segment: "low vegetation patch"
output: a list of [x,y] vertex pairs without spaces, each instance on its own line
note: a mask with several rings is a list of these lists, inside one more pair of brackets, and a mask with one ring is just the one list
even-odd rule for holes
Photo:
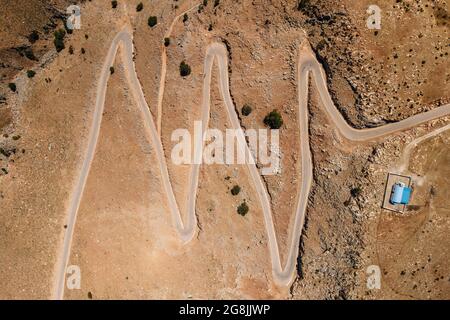
[[283,121],[281,115],[277,110],[273,110],[269,114],[268,113],[264,119],[264,124],[268,126],[272,129],[278,129],[283,125]]
[[234,195],[234,196],[239,194],[241,190],[240,186],[236,185],[231,189],[231,194]]
[[28,78],[33,78],[35,76],[36,72],[32,70],[28,70],[27,73]]
[[157,23],[157,17],[155,16],[150,16],[148,19],[148,24],[150,27],[154,27]]
[[167,47],[170,45],[170,38],[166,37],[165,39],[164,37],[164,46]]
[[247,206],[246,202],[242,202],[238,207],[237,210],[238,214],[242,215],[240,216],[244,216],[248,213],[249,209],[248,204]]
[[357,187],[352,188],[350,191],[352,197],[355,198],[359,196],[362,192],[362,191],[361,187],[357,186]]
[[191,67],[187,64],[186,65],[185,61],[182,61],[180,65],[180,74],[182,77],[186,77],[186,76],[190,75],[191,71]]
[[37,31],[35,30],[33,30],[28,37],[28,39],[30,43],[35,43],[38,39],[39,41],[39,35]]
[[16,92],[17,88],[15,83],[9,83],[8,86],[9,87],[11,91]]
[[143,3],[142,2],[138,4],[136,8],[136,11],[139,12],[143,10]]
[[112,8],[115,9],[117,7],[118,3],[118,2],[114,0],[115,1],[111,1]]
[[54,44],[57,52],[58,52],[62,51],[65,47],[64,43],[64,39],[66,34],[66,32],[64,29],[60,29],[54,32]]
[[252,107],[248,104],[244,104],[244,105],[241,110],[242,115],[246,116],[250,115],[250,114],[252,111]]

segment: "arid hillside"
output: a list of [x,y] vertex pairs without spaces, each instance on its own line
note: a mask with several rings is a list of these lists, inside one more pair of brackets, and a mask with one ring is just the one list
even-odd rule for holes
[[[132,31],[134,67],[163,147],[169,177],[182,218],[186,220],[191,166],[174,164],[171,157],[174,130],[182,128],[194,133],[194,122],[202,117],[205,51],[212,42],[226,46],[230,95],[242,129],[268,129],[267,115],[274,110],[280,117],[280,173],[262,177],[269,197],[281,260],[285,264],[302,179],[298,71],[299,46],[309,42],[327,77],[327,86],[333,102],[349,124],[356,128],[378,127],[450,103],[449,0],[378,0],[381,11],[381,29],[369,29],[366,24],[370,1],[298,0],[214,0],[124,1],[0,1],[0,284],[0,298],[53,298],[64,240],[68,235],[68,215],[90,141],[102,68],[114,37],[125,27]],[[183,245],[176,232],[150,132],[124,60],[122,43],[109,70],[98,141],[77,212],[67,263],[81,267],[81,288],[63,292],[66,299],[234,298],[239,299],[413,299],[448,298],[448,250],[441,249],[448,241],[449,228],[448,175],[450,166],[448,130],[418,144],[405,163],[404,150],[413,140],[449,124],[449,116],[363,143],[346,140],[327,114],[314,81],[309,86],[307,122],[314,175],[299,246],[295,279],[287,288],[274,283],[263,209],[246,165],[201,165],[196,202],[197,231],[193,240]],[[388,172],[407,174],[413,178],[413,198],[403,214],[381,209]],[[209,126],[223,131],[232,127],[223,98],[216,60],[212,70],[210,117]],[[66,7],[73,3],[81,6],[81,29],[71,31],[64,27]],[[366,269],[370,264],[381,267],[381,290],[368,290]],[[241,212],[244,203],[249,211]]]

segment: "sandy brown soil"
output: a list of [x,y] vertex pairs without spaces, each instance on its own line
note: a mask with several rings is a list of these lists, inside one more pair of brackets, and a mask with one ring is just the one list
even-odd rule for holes
[[409,169],[423,178],[421,185],[417,185],[409,209],[402,215],[385,212],[380,217],[377,228],[377,252],[378,260],[383,271],[383,286],[379,297],[388,297],[422,299],[448,299],[449,285],[449,268],[448,261],[449,225],[448,221],[450,205],[446,190],[450,187],[447,179],[450,162],[449,155],[450,135],[447,133],[422,143],[413,151]]
[[[386,174],[399,163],[401,152],[409,141],[449,122],[445,119],[369,143],[355,145],[344,140],[321,111],[315,87],[310,88],[310,131],[314,165],[314,179],[298,261],[298,276],[291,288],[277,288],[273,283],[261,208],[244,166],[202,166],[197,200],[198,236],[182,247],[174,231],[151,145],[140,113],[127,87],[120,59],[116,60],[109,84],[99,142],[78,215],[70,262],[82,268],[81,290],[66,290],[65,298],[291,298],[295,299],[400,298],[448,298],[448,250],[441,245],[448,243],[448,167],[448,133],[423,143],[413,152],[409,171],[424,178],[422,184],[415,183],[412,204],[403,216],[380,209]],[[365,27],[367,1],[345,1],[341,3],[311,0],[298,10],[298,1],[221,1],[217,7],[210,0],[205,8],[190,11],[187,21],[178,20],[170,39],[162,119],[162,140],[178,204],[184,213],[189,167],[172,165],[170,158],[172,130],[179,128],[193,129],[193,121],[199,119],[205,48],[212,41],[224,42],[229,50],[231,93],[244,128],[264,128],[263,117],[275,108],[282,113],[284,124],[280,131],[282,174],[264,178],[271,198],[277,236],[283,261],[300,178],[296,67],[297,47],[306,37],[326,66],[331,94],[340,109],[354,126],[365,127],[403,119],[449,100],[447,28],[446,1],[380,1],[383,14],[382,30],[376,34]],[[127,6],[119,0],[119,7],[113,10],[109,1],[83,2],[83,27],[66,38],[66,48],[56,55],[50,36],[32,45],[39,61],[14,59],[21,69],[2,78],[0,108],[0,170],[0,298],[50,298],[55,265],[65,228],[67,207],[84,154],[94,103],[97,77],[113,36],[125,23],[133,24],[136,70],[156,122],[163,36],[175,16],[193,5],[194,1],[147,2],[138,14],[134,8],[139,1],[129,1]],[[211,97],[211,127],[223,130],[229,126],[214,74]],[[22,7],[42,18],[30,29],[20,29],[1,50],[24,44],[26,34],[47,24],[48,14],[33,7]],[[383,271],[381,291],[366,290],[366,266],[377,263]],[[22,17],[10,6],[0,26],[9,26]],[[180,77],[179,66],[184,59],[193,69],[189,77]],[[245,217],[238,215],[235,208],[245,199],[251,209]],[[245,103],[251,104],[253,112],[246,117],[239,113]],[[158,24],[151,29],[146,23],[150,15],[158,16]],[[16,94],[6,87],[12,76],[18,89]],[[229,193],[234,184],[243,188],[237,197]],[[24,73],[29,67],[37,71],[31,80]],[[73,55],[67,48],[73,45]]]
[[[257,298],[275,297],[281,293],[271,283],[271,270],[267,258],[265,233],[261,214],[243,168],[231,166],[225,170],[221,167],[210,166],[202,168],[197,210],[201,229],[195,241],[184,246],[178,240],[165,204],[165,196],[161,191],[158,168],[153,165],[156,160],[152,154],[152,148],[145,133],[140,112],[126,93],[126,89],[120,63],[116,63],[116,71],[110,83],[99,144],[80,210],[70,263],[81,266],[83,278],[82,291],[66,291],[66,298],[87,298],[90,291],[94,298]],[[236,203],[229,191],[229,186],[238,178],[242,183],[243,192],[238,198],[245,198],[254,208],[245,218],[236,214]],[[218,195],[210,197],[211,189]],[[227,175],[231,177],[228,181],[224,180]],[[247,233],[248,228],[254,232]]]
[[[43,68],[36,67],[36,76],[30,80],[22,72],[16,81],[19,94],[14,95],[7,104],[13,108],[16,115],[14,126],[15,130],[1,137],[1,147],[16,148],[16,155],[8,157],[1,156],[1,167],[6,169],[9,173],[0,175],[1,207],[0,215],[1,223],[1,258],[0,277],[3,288],[0,295],[5,298],[48,298],[52,289],[53,274],[57,254],[64,230],[64,223],[66,207],[78,170],[83,153],[86,134],[89,127],[90,110],[95,96],[96,77],[102,62],[99,58],[105,55],[111,38],[115,33],[113,20],[104,16],[105,22],[111,25],[98,25],[94,23],[103,8],[97,7],[90,10],[84,16],[84,22],[88,30],[72,34],[66,45],[73,44],[75,52],[72,56],[65,49]],[[96,32],[89,32],[95,24]],[[20,140],[13,140],[13,136],[20,136]],[[80,52],[82,47],[85,47],[85,55]],[[89,34],[89,39],[85,39],[85,34]]]

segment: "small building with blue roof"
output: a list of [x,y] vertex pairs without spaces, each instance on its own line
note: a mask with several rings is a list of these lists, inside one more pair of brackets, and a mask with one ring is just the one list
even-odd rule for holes
[[390,198],[390,203],[394,205],[399,204],[403,204],[405,205],[409,203],[411,195],[412,190],[409,186],[408,188],[404,183],[398,182],[400,183],[395,183],[392,188],[392,190]]

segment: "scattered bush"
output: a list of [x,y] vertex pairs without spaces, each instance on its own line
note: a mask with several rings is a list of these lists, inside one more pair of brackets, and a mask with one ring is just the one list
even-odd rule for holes
[[142,11],[143,7],[143,3],[142,2],[137,5],[136,10],[138,12]]
[[155,16],[150,16],[148,19],[148,24],[150,27],[154,27],[157,23],[157,17]]
[[115,70],[113,66],[111,66],[110,69],[110,73],[111,75],[114,74]]
[[37,59],[34,54],[32,48],[26,48],[25,50],[21,51],[21,55],[23,55],[27,58],[31,60],[37,61]]
[[180,74],[182,77],[186,77],[186,76],[190,75],[191,71],[191,67],[187,64],[186,65],[185,61],[182,61],[180,65]]
[[215,0],[214,3],[214,7],[216,7],[220,4],[220,0]]
[[250,105],[246,104],[245,103],[241,110],[242,115],[246,116],[250,115],[250,114],[252,111],[252,109]]
[[11,91],[16,92],[17,88],[15,83],[9,83],[8,86],[9,87]]
[[247,206],[246,202],[242,202],[238,207],[237,210],[238,214],[242,215],[240,216],[244,216],[248,213],[249,209],[248,204]]
[[35,76],[36,72],[32,70],[28,70],[27,73],[28,78],[33,78]]
[[212,31],[213,27],[212,24],[209,24],[208,29],[208,31]]
[[354,198],[358,197],[361,193],[362,191],[361,187],[357,186],[359,187],[355,187],[350,190],[351,196]]
[[188,16],[186,12],[183,16],[183,23],[187,21],[188,21]]
[[86,52],[84,48],[81,48],[81,53],[84,54],[86,53],[84,52]]
[[37,31],[35,30],[34,29],[28,37],[28,39],[30,43],[35,43],[38,39],[39,41],[39,35]]
[[300,0],[298,3],[297,10],[300,11],[304,10],[308,5],[309,0]]
[[111,2],[112,8],[115,9],[117,7],[118,3],[116,0],[112,1]]
[[272,110],[264,119],[264,124],[268,126],[272,129],[278,129],[283,125],[283,121],[281,115],[277,110]]
[[203,6],[206,7],[208,3],[208,0],[203,0]]
[[167,47],[170,45],[170,38],[166,37],[165,39],[164,37],[164,46]]
[[73,55],[72,54],[74,53],[74,49],[72,45],[70,45],[69,48],[69,54]]
[[66,34],[66,32],[64,29],[60,29],[54,32],[54,44],[57,52],[59,52],[65,48],[64,42],[64,38]]
[[231,194],[235,196],[236,195],[238,195],[241,190],[240,186],[236,185],[231,189]]

